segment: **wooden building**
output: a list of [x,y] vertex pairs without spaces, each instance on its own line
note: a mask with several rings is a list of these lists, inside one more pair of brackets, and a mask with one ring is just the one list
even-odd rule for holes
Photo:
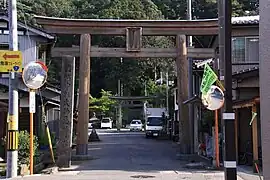
[[[46,56],[47,50],[53,45],[55,41],[55,37],[39,29],[30,26],[21,22],[18,22],[18,49],[22,51],[23,57],[23,67],[27,64],[32,61],[38,60],[43,61],[46,65]],[[36,94],[36,113],[34,117],[34,131],[36,135],[40,135],[41,129],[42,128],[41,109],[42,101],[45,106],[46,104],[45,113],[47,116],[47,120],[53,121],[55,119],[59,118],[60,94],[60,90],[48,84],[47,84],[39,90]],[[8,108],[8,103],[9,79],[7,73],[0,73],[0,142],[6,135],[6,127]],[[21,77],[19,77],[18,87],[19,97],[19,130],[29,130],[29,115],[28,88],[24,84]],[[0,16],[0,50],[9,50],[9,41],[8,18],[5,16]],[[3,156],[3,152],[0,156]]]
[[[248,161],[244,164],[253,164],[253,160],[256,161],[261,157],[260,152],[261,141],[260,138],[259,99],[259,16],[248,16],[244,17],[232,17],[232,59],[233,93],[234,109],[236,113],[236,136],[237,158],[240,159],[244,153],[248,154]],[[199,142],[202,138],[200,133],[202,118],[202,107],[198,99],[200,92],[200,84],[203,73],[203,68],[197,68],[194,62],[193,64],[193,77],[194,83],[193,87],[194,97],[186,102],[194,103],[194,119],[193,123],[194,141],[194,153],[196,153]],[[219,44],[218,36],[214,35],[210,43],[210,47],[216,49],[217,55],[215,59],[214,57],[211,66],[218,71],[221,69],[221,63],[218,58],[218,42]],[[177,85],[174,89],[175,99],[175,119],[178,120],[178,107],[176,93],[177,95]],[[257,113],[257,114],[251,123],[253,113]]]

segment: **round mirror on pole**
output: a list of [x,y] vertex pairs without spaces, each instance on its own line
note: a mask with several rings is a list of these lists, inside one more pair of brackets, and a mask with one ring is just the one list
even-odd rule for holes
[[38,89],[44,85],[47,79],[47,73],[48,69],[47,68],[42,62],[34,61],[26,65],[23,71],[22,76],[23,81],[28,88],[33,89]]
[[29,125],[30,133],[30,147],[29,152],[30,150],[29,165],[30,174],[31,176],[34,172],[34,122],[34,115],[33,115],[36,111],[36,98],[35,100],[36,95],[35,91],[44,85],[47,79],[47,72],[48,70],[46,66],[41,62],[36,61],[32,61],[25,66],[22,74],[22,78],[24,83],[29,89],[29,113],[30,121]]
[[212,85],[208,92],[206,94],[202,94],[202,98],[201,96],[202,102],[206,108],[213,111],[214,110],[220,109],[223,106],[224,102],[224,94],[223,92],[218,86]]

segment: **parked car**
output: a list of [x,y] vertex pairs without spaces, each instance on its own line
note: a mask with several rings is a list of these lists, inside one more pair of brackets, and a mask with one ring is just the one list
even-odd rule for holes
[[107,128],[112,129],[113,120],[112,122],[111,118],[103,118],[101,121],[101,128]]
[[88,129],[94,128],[97,129],[101,128],[101,121],[97,118],[91,118],[89,121],[88,125]]
[[130,124],[130,131],[142,131],[143,129],[143,124],[141,120],[132,120]]

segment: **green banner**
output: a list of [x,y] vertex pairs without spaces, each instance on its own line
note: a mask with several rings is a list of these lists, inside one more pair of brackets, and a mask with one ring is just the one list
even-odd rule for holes
[[200,89],[203,94],[206,94],[210,88],[213,84],[218,78],[214,71],[212,69],[208,64],[205,64],[204,68],[204,72],[202,80]]

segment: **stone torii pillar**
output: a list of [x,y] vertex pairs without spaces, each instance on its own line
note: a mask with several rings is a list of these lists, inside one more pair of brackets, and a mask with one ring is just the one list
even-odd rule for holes
[[78,113],[77,134],[77,136],[76,155],[87,155],[88,153],[88,133],[89,111],[89,104],[90,82],[90,56],[91,40],[91,36],[88,34],[83,34],[81,35],[80,44],[80,65],[79,72],[80,70],[79,85],[79,98]]
[[75,69],[75,57],[63,57],[62,60],[61,81],[61,95],[60,110],[59,131],[59,142],[57,145],[57,152],[58,156],[57,165],[64,168],[70,167],[71,163],[71,150],[72,142],[73,120],[73,113],[74,95],[74,91]]

